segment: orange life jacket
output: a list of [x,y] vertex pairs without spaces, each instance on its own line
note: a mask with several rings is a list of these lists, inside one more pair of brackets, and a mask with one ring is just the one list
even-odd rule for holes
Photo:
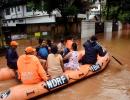
[[17,63],[18,67],[18,78],[25,84],[29,84],[38,83],[42,81],[46,81],[47,79],[46,73],[41,64],[39,61],[39,60],[36,56],[32,55],[23,55],[21,56],[20,56]]

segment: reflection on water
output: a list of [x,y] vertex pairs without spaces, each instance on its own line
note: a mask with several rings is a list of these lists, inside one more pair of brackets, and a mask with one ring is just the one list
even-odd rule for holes
[[104,80],[102,87],[102,91],[100,95],[110,98],[112,98],[109,100],[129,100],[130,98],[129,92],[130,84],[129,86],[130,81],[130,77],[126,77],[130,75],[130,71],[125,70],[127,69],[122,69],[120,73],[116,73],[112,76],[106,77],[105,76],[103,80]]
[[119,39],[124,38],[128,39],[126,38],[130,38],[130,30],[122,30],[124,31],[121,30],[117,32],[112,32],[114,33],[110,32],[104,33],[104,39],[108,41],[110,41],[114,38]]
[[[130,53],[129,55],[130,49],[130,32],[129,30],[125,30],[121,32],[114,32],[110,34],[104,35],[103,35],[99,38],[99,42],[109,51],[110,55],[111,55],[115,57],[124,64],[122,66],[115,60],[111,57],[111,61],[105,70],[101,73],[97,75],[90,78],[88,78],[73,85],[68,87],[69,88],[61,89],[61,90],[43,97],[38,98],[37,100],[130,100],[130,58]],[[13,85],[17,84],[17,82],[13,80],[9,81],[3,82],[0,82],[0,90],[3,90],[13,86]]]
[[104,37],[105,39],[110,41],[112,38],[112,32],[106,32],[104,35]]

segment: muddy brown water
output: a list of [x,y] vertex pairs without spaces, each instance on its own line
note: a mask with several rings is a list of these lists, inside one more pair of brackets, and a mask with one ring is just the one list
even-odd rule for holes
[[[109,52],[111,56],[113,56],[120,61],[123,65],[120,65],[116,60],[111,57],[111,60],[109,64],[106,69],[102,72],[96,75],[81,81],[77,83],[67,87],[68,88],[62,89],[60,90],[50,94],[36,99],[37,100],[130,100],[130,34],[129,30],[125,30],[122,32],[116,32],[100,35],[99,36],[99,41]],[[12,79],[13,80],[1,81],[0,84],[0,91],[7,89],[10,87],[17,85],[18,83],[16,80]],[[20,55],[21,53],[22,55],[24,47],[30,45],[35,45],[38,43],[34,43],[30,44],[30,42],[26,40],[26,41],[23,42],[19,41],[21,45],[21,46],[18,47],[18,51]],[[0,67],[5,67],[6,65],[6,61],[4,57],[0,57]]]

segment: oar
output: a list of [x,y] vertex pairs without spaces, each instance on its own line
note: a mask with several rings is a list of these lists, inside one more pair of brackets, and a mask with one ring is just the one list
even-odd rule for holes
[[[112,57],[112,59],[113,57],[115,61],[116,61],[121,65],[123,65],[118,59],[110,54]],[[101,45],[104,50],[105,48]],[[99,42],[98,44],[100,45]]]
[[121,65],[123,65],[118,59],[113,56],[111,57],[113,58]]

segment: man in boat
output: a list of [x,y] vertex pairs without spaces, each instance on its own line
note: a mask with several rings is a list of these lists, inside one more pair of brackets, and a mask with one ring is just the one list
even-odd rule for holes
[[17,62],[18,68],[18,79],[19,79],[23,82],[21,83],[28,84],[33,84],[38,83],[42,81],[46,81],[48,78],[46,73],[41,64],[39,60],[35,55],[35,49],[31,47],[27,47],[25,50],[25,54],[21,55],[18,60]]
[[90,40],[87,40],[83,45],[83,46],[85,50],[85,54],[82,59],[82,64],[95,64],[97,60],[97,55],[102,56],[104,56],[106,54],[106,50],[103,49],[100,44],[97,43],[97,37],[94,35],[90,37]]
[[10,43],[10,47],[7,49],[6,56],[7,62],[7,66],[12,69],[17,70],[17,65],[18,55],[16,49],[18,45],[19,44],[15,41],[11,41]]
[[[69,36],[68,38],[67,36],[65,43],[66,41],[64,50],[63,53],[62,57],[63,55],[63,57],[68,54],[71,50],[71,49],[73,42],[73,37]],[[67,59],[63,61],[65,62],[63,63],[68,63],[69,61],[69,59]]]
[[58,53],[59,53],[63,56],[64,49],[65,47],[65,43],[63,42],[65,42],[62,38],[59,43],[57,45],[58,49]]

